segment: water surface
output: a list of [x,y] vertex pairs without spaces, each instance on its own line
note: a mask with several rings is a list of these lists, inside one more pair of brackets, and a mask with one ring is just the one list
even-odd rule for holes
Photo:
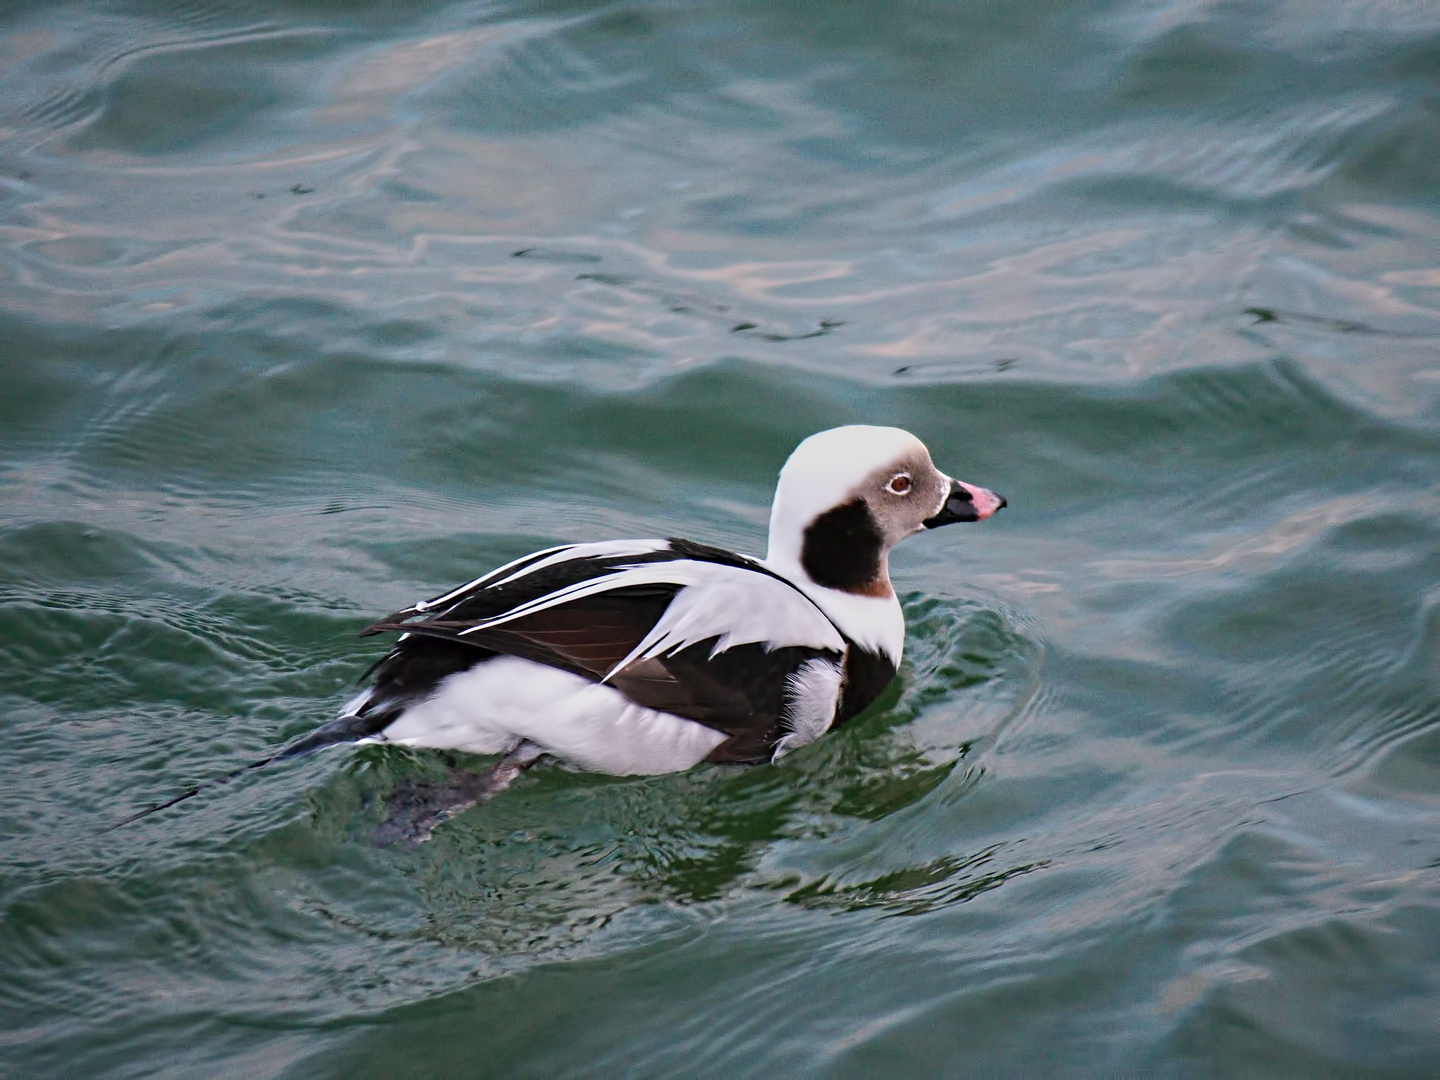
[[[651,4],[216,2],[10,4],[0,18],[0,515],[0,1071],[20,1076],[1436,1076],[1440,1056],[1440,6],[1387,0]],[[908,541],[893,561],[911,632],[900,682],[865,717],[778,766],[619,779],[541,768],[414,851],[370,843],[388,791],[446,768],[435,755],[346,748],[269,769],[115,833],[97,832],[140,807],[259,757],[331,716],[380,646],[353,636],[369,620],[541,545],[670,533],[760,552],[776,468],[806,433],[846,421],[901,424],[926,439],[942,468],[1009,496],[1003,516]]]

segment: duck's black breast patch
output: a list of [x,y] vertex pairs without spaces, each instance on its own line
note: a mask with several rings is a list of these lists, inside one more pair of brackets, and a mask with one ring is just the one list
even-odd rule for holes
[[855,717],[872,703],[895,677],[897,669],[893,661],[881,653],[869,652],[852,645],[847,651],[841,697],[832,726],[836,726]]
[[823,587],[861,593],[881,576],[882,534],[866,503],[858,497],[817,517],[804,531],[801,559],[802,566],[813,581]]

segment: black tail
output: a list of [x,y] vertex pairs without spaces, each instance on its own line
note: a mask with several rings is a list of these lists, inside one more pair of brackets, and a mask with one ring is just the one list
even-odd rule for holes
[[200,784],[164,802],[150,806],[101,831],[107,833],[193,797],[206,789],[221,786],[264,766],[339,743],[354,742],[380,732],[410,704],[426,697],[442,679],[495,655],[494,651],[469,643],[407,635],[360,677],[361,682],[374,675],[374,688],[358,708],[359,714],[342,716],[266,758]]
[[242,767],[224,775],[204,781],[168,800],[148,807],[102,830],[102,835],[196,796],[206,789],[225,785],[250,772],[276,762],[307,754],[327,746],[356,741],[374,733],[374,716],[347,715],[340,717],[290,744],[271,756]]

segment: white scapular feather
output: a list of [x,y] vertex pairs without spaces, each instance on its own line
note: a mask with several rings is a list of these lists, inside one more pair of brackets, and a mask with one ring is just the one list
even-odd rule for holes
[[[579,559],[596,559],[620,556],[639,556],[666,549],[669,541],[659,539],[632,539],[579,544],[556,550],[546,558],[537,561],[500,580],[490,583],[496,586],[508,584],[530,574],[559,563]],[[514,562],[501,569],[507,571]]]
[[673,584],[682,586],[661,617],[636,647],[607,674],[607,679],[633,661],[669,654],[713,637],[712,656],[744,643],[762,643],[767,650],[787,646],[802,646],[844,652],[846,642],[823,612],[796,589],[763,573],[730,565],[692,560],[677,560],[618,568],[616,573],[568,586],[466,629],[462,634],[490,628],[573,601],[617,589],[643,585]]
[[[557,546],[530,553],[503,565],[441,596],[416,604],[413,609],[418,612],[425,612],[449,603],[478,588],[505,584],[527,574],[558,563],[577,559],[648,554],[665,548],[669,541],[656,540],[622,540]],[[516,573],[504,575],[529,560],[537,560]],[[541,560],[536,556],[547,556]]]
[[827,731],[832,723],[838,706],[843,676],[842,668],[836,663],[817,658],[807,662],[787,678],[787,702],[783,722],[790,732],[776,742],[772,760],[777,760],[784,755],[816,740]]

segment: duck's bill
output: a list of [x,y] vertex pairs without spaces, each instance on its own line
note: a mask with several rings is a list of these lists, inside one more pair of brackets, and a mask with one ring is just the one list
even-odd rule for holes
[[1008,504],[1004,497],[992,491],[956,480],[951,480],[951,491],[946,501],[937,514],[922,523],[927,528],[934,528],[954,523],[980,521],[989,517]]

